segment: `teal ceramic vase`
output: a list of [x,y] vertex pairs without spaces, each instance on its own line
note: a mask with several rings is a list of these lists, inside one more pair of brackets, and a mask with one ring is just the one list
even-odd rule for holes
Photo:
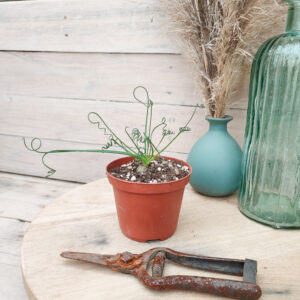
[[300,228],[300,1],[286,0],[289,5],[286,33],[277,36],[265,42],[258,51],[253,62],[249,94],[249,99],[242,168],[242,178],[239,193],[239,208],[246,216],[275,228]]
[[241,167],[242,151],[239,145],[227,131],[227,123],[232,120],[232,116],[226,116],[223,118],[214,118],[207,116],[206,119],[209,123],[209,129],[207,133],[197,141],[189,153],[187,161],[192,166],[193,172],[190,179],[190,183],[195,190],[205,195],[212,196],[224,196],[229,195],[236,191],[239,184],[241,173]]

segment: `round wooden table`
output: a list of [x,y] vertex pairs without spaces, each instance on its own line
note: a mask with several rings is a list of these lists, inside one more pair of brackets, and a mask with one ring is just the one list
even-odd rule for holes
[[[190,186],[186,188],[177,230],[172,237],[164,241],[141,243],[130,240],[122,234],[119,228],[115,207],[112,188],[105,178],[82,186],[63,195],[46,207],[32,223],[24,238],[22,248],[22,267],[25,285],[30,299],[46,300],[51,299],[73,300],[106,299],[221,299],[217,297],[188,291],[155,291],[147,289],[133,276],[116,272],[99,266],[67,260],[60,257],[60,253],[67,250],[108,254],[113,254],[127,250],[133,253],[140,253],[154,247],[167,247],[175,250],[202,255],[242,259],[247,258],[258,260],[258,269],[257,282],[263,290],[262,299],[300,299],[300,230],[276,230],[254,222],[242,215],[237,208],[237,195],[224,198],[209,198],[194,192]],[[240,278],[194,270],[167,263],[164,275],[187,274],[225,278]]]

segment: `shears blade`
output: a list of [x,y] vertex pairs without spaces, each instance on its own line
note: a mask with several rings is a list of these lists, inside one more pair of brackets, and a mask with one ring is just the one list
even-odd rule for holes
[[107,266],[108,264],[109,259],[113,258],[112,257],[112,255],[104,255],[91,253],[79,252],[74,252],[68,251],[66,252],[62,252],[60,255],[65,258],[74,260],[96,264],[104,266]]

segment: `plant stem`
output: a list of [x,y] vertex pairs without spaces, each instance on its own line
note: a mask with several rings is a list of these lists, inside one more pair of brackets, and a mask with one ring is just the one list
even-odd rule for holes
[[[179,131],[175,137],[161,150],[158,152],[158,156],[161,153],[172,144],[177,137],[183,132],[185,131],[179,129]],[[180,127],[182,128],[186,128],[189,124],[193,118],[195,114],[196,110],[198,107],[198,105],[197,105],[194,110],[192,115],[188,121],[185,125],[184,127]]]
[[[122,146],[121,147],[121,148],[125,148],[130,152],[137,155],[137,154],[139,154],[132,150],[132,148],[122,141],[114,132],[106,123],[102,117],[98,114],[94,112],[92,112],[88,114],[88,120],[93,124],[98,124],[98,128],[101,129],[103,129],[105,134],[106,134],[105,129],[108,129],[112,136],[116,138],[115,139],[119,141]],[[103,128],[101,127],[100,126],[100,122],[98,121],[94,122],[90,119],[90,115],[93,114],[97,116],[101,121],[104,124],[105,128]]]

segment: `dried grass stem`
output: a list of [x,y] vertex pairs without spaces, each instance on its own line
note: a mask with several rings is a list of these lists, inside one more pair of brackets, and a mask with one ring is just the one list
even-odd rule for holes
[[224,117],[226,108],[239,81],[244,66],[251,61],[252,56],[259,46],[266,38],[266,33],[270,32],[270,28],[284,24],[285,14],[285,7],[281,4],[279,0],[161,0],[167,13],[170,18],[170,25],[171,29],[179,33],[183,52],[192,62],[195,67],[195,78],[198,86],[203,94],[208,111],[211,116],[217,118]]

